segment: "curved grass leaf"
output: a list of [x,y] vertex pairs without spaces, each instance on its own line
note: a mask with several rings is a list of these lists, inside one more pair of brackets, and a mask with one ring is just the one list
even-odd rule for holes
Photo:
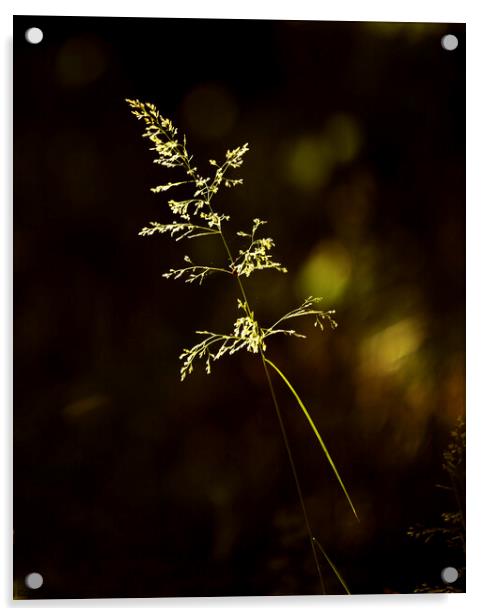
[[321,436],[314,423],[307,409],[299,396],[284,374],[281,371],[274,363],[265,357],[264,358],[265,362],[269,364],[279,375],[293,394],[306,417],[320,444],[329,463],[330,464],[339,483],[358,522],[359,518],[346,488],[332,459],[328,450],[323,441]]

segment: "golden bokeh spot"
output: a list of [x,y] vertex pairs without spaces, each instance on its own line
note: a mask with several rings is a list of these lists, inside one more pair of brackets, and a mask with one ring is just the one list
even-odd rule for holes
[[349,163],[355,158],[361,147],[363,139],[359,124],[350,114],[338,113],[329,118],[323,130],[314,135],[303,135],[295,139],[294,143],[286,151],[286,163],[289,181],[299,188],[310,191],[321,188],[328,183],[336,165]]
[[403,38],[407,39],[411,42],[417,42],[427,36],[436,36],[447,29],[446,25],[438,23],[418,22],[365,22],[361,24],[364,29],[384,38]]
[[341,243],[334,241],[320,243],[313,251],[298,274],[297,281],[298,293],[304,296],[312,295],[322,297],[327,305],[331,305],[342,296],[349,282],[352,268],[352,262],[349,253]]
[[59,82],[63,85],[71,87],[79,87],[87,85],[97,80],[106,70],[108,63],[106,43],[94,36],[79,36],[68,39],[60,50],[56,59],[56,71]]
[[401,320],[366,338],[361,345],[361,357],[362,365],[366,372],[373,374],[387,374],[396,372],[402,367],[404,359],[410,356],[420,348],[424,335],[424,329],[419,319],[410,317]]
[[190,132],[196,134],[201,138],[210,140],[223,137],[232,129],[238,113],[236,103],[226,88],[218,84],[206,83],[198,86],[189,92],[182,103],[182,114]]
[[314,190],[321,187],[327,183],[330,177],[334,167],[334,158],[331,145],[327,140],[319,137],[306,136],[300,138],[292,147],[289,151],[288,158],[288,162],[289,180],[297,187],[307,190]]
[[347,163],[354,159],[358,153],[362,144],[363,139],[361,130],[358,123],[353,116],[343,113],[333,115],[328,121],[325,130],[326,137],[331,145],[334,157],[339,163]]
[[110,400],[107,396],[99,394],[94,394],[70,403],[64,408],[65,415],[74,419],[99,410],[105,407],[109,404]]

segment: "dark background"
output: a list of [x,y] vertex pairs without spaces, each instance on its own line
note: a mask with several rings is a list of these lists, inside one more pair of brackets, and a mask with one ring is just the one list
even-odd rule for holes
[[[269,220],[268,232],[276,241],[275,255],[290,273],[257,272],[246,286],[261,323],[269,324],[310,295],[323,295],[323,307],[337,309],[338,330],[321,333],[305,321],[300,325],[308,340],[272,338],[268,354],[286,373],[310,409],[360,513],[357,524],[310,429],[288,391],[275,381],[314,531],[355,593],[411,592],[423,581],[440,586],[440,571],[447,565],[459,566],[461,557],[437,542],[426,545],[407,536],[407,528],[416,522],[437,525],[441,512],[455,509],[449,493],[434,486],[445,481],[441,456],[457,417],[465,412],[465,178],[464,91],[465,29],[464,25],[41,17],[14,17],[14,568],[16,597],[118,597],[216,595],[307,594],[320,592],[293,482],[261,364],[255,356],[241,353],[216,363],[209,378],[201,368],[180,384],[178,354],[196,341],[195,329],[229,330],[236,316],[236,288],[224,278],[213,277],[201,288],[160,278],[189,252],[199,261],[224,262],[221,247],[212,237],[178,244],[165,237],[139,238],[138,231],[150,221],[170,222],[165,193],[153,195],[148,188],[179,177],[153,163],[141,126],[129,112],[125,97],[151,101],[183,131],[202,171],[208,158],[223,158],[225,150],[249,141],[250,149],[240,174],[245,185],[218,195],[214,203],[232,216],[231,229],[245,228],[254,216]],[[44,575],[44,587],[34,592],[25,588],[23,578],[33,570]],[[37,46],[25,42],[24,31],[30,26],[41,27],[45,39]],[[458,36],[459,49],[445,52],[439,41],[446,32]],[[328,592],[343,592],[328,566],[322,564]]]

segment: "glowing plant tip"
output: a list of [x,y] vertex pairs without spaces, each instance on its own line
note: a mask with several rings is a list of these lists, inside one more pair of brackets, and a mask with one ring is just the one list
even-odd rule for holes
[[[242,179],[227,178],[227,173],[242,166],[244,157],[249,150],[248,143],[227,151],[222,163],[210,158],[209,164],[214,170],[208,177],[199,173],[188,150],[185,137],[180,138],[177,129],[169,119],[163,117],[154,105],[137,100],[127,99],[132,112],[145,126],[144,137],[148,139],[157,155],[153,162],[169,168],[180,167],[187,178],[153,187],[151,191],[158,195],[174,190],[189,189],[193,193],[184,198],[170,199],[166,202],[174,220],[168,222],[151,222],[139,232],[140,236],[151,236],[155,234],[165,234],[178,241],[206,236],[219,236],[223,242],[227,253],[227,261],[217,267],[201,264],[195,264],[187,254],[184,258],[186,266],[178,268],[171,268],[161,275],[167,279],[180,279],[187,283],[197,282],[200,286],[212,274],[224,273],[235,276],[242,290],[241,277],[249,277],[260,270],[273,270],[286,274],[287,269],[271,255],[276,243],[271,237],[258,237],[260,228],[267,224],[266,220],[254,217],[250,231],[236,231],[235,238],[241,245],[235,258],[230,251],[223,230],[225,224],[230,220],[230,215],[215,211],[212,201],[221,187],[231,188],[242,184]],[[285,314],[268,328],[260,326],[244,297],[244,301],[238,300],[238,309],[243,311],[244,315],[237,318],[233,326],[233,331],[228,333],[195,332],[205,336],[203,340],[182,352],[181,381],[193,372],[193,365],[196,360],[204,360],[207,374],[211,374],[211,364],[225,355],[232,355],[242,349],[252,353],[267,349],[265,339],[278,333],[305,339],[305,335],[295,330],[278,326],[290,319],[309,316],[314,318],[314,325],[323,330],[326,322],[333,328],[337,325],[332,317],[333,311],[323,311],[314,307],[322,298],[308,297],[300,306]]]

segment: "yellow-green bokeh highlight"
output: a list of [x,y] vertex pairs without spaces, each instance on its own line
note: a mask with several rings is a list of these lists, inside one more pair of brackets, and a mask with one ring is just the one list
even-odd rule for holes
[[327,140],[318,137],[304,136],[297,140],[291,149],[288,161],[289,180],[300,189],[312,190],[326,184],[332,172],[334,165],[334,159],[331,146]]
[[203,83],[190,90],[185,97],[182,104],[182,113],[189,132],[205,140],[219,139],[227,135],[234,126],[238,113],[236,101],[227,88],[217,83]]
[[362,144],[363,136],[358,121],[351,115],[343,113],[339,113],[330,117],[326,125],[325,132],[326,138],[331,146],[335,161],[341,163],[347,163],[353,160],[358,154]]
[[384,38],[396,38],[401,37],[413,43],[417,42],[435,32],[440,42],[440,34],[447,31],[447,24],[440,23],[418,22],[379,22],[362,22],[362,29]]
[[296,289],[300,296],[313,296],[322,297],[327,304],[336,302],[342,297],[350,281],[352,270],[352,262],[350,254],[342,244],[336,241],[327,241],[319,244],[311,253],[297,275]]
[[349,163],[358,155],[363,140],[362,133],[358,121],[353,116],[343,113],[337,113],[328,118],[323,129],[315,134],[306,134],[298,136],[287,148],[286,161],[289,182],[299,189],[307,191],[313,191],[327,185],[332,176],[336,166]]
[[69,87],[84,87],[98,80],[108,68],[108,48],[106,43],[97,37],[90,35],[82,35],[69,38],[60,49],[56,58],[55,64],[55,68],[58,80],[62,85]]
[[411,317],[400,320],[365,338],[361,345],[361,361],[367,373],[384,374],[396,372],[404,365],[404,361],[415,353],[421,346],[424,336],[424,328],[420,318]]

